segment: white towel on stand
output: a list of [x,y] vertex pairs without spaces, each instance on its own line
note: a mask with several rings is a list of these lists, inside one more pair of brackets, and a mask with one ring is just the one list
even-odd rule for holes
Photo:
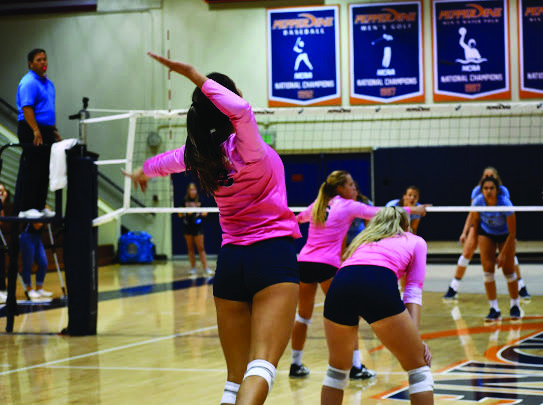
[[65,188],[67,184],[67,173],[66,155],[65,151],[70,149],[78,143],[78,139],[73,138],[54,143],[51,148],[50,165],[50,190],[54,191]]

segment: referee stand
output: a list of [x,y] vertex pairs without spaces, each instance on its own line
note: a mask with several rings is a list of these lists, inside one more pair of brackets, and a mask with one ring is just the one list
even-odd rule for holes
[[[56,212],[54,217],[45,217],[32,219],[30,218],[19,218],[18,214],[20,210],[19,202],[17,196],[15,198],[13,216],[0,217],[0,222],[11,223],[10,234],[10,243],[8,247],[8,255],[9,259],[7,283],[6,316],[6,332],[13,332],[14,317],[19,314],[16,298],[16,289],[17,279],[19,272],[19,258],[20,244],[19,240],[20,230],[20,223],[43,223],[49,226],[51,223],[62,224],[62,191],[60,190],[55,193],[55,208]],[[3,162],[1,158],[2,154],[7,148],[14,147],[34,147],[34,145],[18,144],[9,143],[0,148],[0,174]]]
[[[87,151],[85,125],[81,121],[89,116],[86,107],[89,100],[85,97],[83,101],[83,109],[69,119],[79,119],[79,144],[66,151],[67,163],[67,197],[65,218],[63,214],[62,189],[55,191],[55,216],[50,218],[45,217],[33,219],[17,217],[20,210],[19,201],[15,198],[13,216],[0,218],[0,222],[11,222],[9,253],[8,278],[6,308],[6,332],[13,333],[14,317],[19,314],[16,298],[16,289],[18,270],[20,223],[43,223],[48,225],[52,223],[58,226],[64,225],[65,231],[63,255],[68,299],[68,326],[62,330],[61,334],[82,336],[83,335],[96,335],[97,319],[97,263],[97,229],[91,223],[98,213],[98,194],[97,167],[95,162],[99,156],[95,153]],[[2,154],[5,149],[11,147],[34,147],[33,145],[7,144],[0,148],[0,174],[2,166]]]

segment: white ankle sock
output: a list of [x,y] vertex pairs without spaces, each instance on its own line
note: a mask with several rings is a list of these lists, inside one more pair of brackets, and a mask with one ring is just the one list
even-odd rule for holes
[[489,300],[489,302],[490,306],[496,310],[496,311],[500,311],[499,310],[497,299],[493,300]]
[[359,350],[355,350],[354,349],[353,354],[352,366],[359,369],[362,365],[360,357],[360,352]]
[[460,283],[460,280],[453,278],[450,284],[450,286],[453,290],[457,291],[459,287]]
[[292,350],[292,363],[301,366],[302,364],[303,350]]

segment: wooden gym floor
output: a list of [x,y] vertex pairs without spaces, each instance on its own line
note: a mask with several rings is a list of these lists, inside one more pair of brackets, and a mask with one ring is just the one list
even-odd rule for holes
[[[21,314],[15,320],[14,334],[5,334],[5,313],[0,305],[0,404],[219,404],[225,380],[225,367],[217,332],[210,280],[201,276],[189,278],[187,261],[173,261],[149,265],[115,265],[99,268],[99,290],[98,335],[85,337],[67,337],[56,334],[67,325],[67,309],[59,298],[47,303],[21,303]],[[526,316],[520,323],[512,323],[508,318],[509,301],[502,275],[498,275],[499,302],[504,318],[499,325],[484,326],[483,318],[489,310],[483,290],[480,265],[472,264],[462,285],[459,300],[454,304],[442,302],[441,298],[454,271],[454,264],[429,264],[425,287],[421,334],[432,350],[436,400],[440,404],[480,403],[489,404],[543,404],[543,310],[541,264],[522,264],[521,268],[532,297],[531,302],[521,304]],[[312,371],[307,379],[295,380],[289,378],[290,346],[279,364],[277,380],[266,404],[314,405],[319,403],[321,385],[327,365],[327,350],[322,325],[323,296],[320,292],[305,348],[304,362]],[[364,363],[379,373],[372,381],[352,381],[346,390],[344,404],[387,404],[407,403],[406,376],[395,359],[383,348],[365,323],[360,324],[360,346]],[[46,288],[52,290],[57,298],[61,295],[58,276],[52,271],[46,277]],[[18,298],[24,300],[19,286]]]

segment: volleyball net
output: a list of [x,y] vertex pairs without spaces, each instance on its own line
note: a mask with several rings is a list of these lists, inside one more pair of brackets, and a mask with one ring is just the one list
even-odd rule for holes
[[[543,103],[521,103],[491,104],[486,103],[426,105],[422,106],[406,105],[354,107],[267,109],[253,109],[263,140],[284,157],[331,154],[352,156],[358,154],[370,156],[370,182],[375,183],[376,171],[372,156],[375,152],[390,149],[407,149],[458,147],[479,149],[484,146],[540,148],[543,144]],[[129,172],[142,165],[146,159],[159,153],[179,147],[186,142],[186,110],[113,111],[89,109],[94,114],[104,115],[82,121],[87,127],[91,140],[93,131],[115,133],[126,131],[126,146],[124,156],[100,161],[96,164],[117,166]],[[129,178],[125,178],[123,185],[123,204],[114,211],[94,219],[94,225],[100,225],[126,214],[151,213],[217,212],[217,208],[186,208],[174,207],[172,179],[168,178],[158,178],[151,181],[145,193],[134,189]],[[530,200],[533,204],[511,207],[472,207],[467,205],[434,204],[427,212],[511,211],[542,212],[540,183],[538,196]],[[297,213],[313,201],[318,191],[318,186],[307,197],[307,202],[292,205],[291,209]],[[523,164],[529,169],[541,164],[528,157],[522,162],[509,162],[510,165]],[[464,181],[472,187],[480,175],[479,171]],[[417,184],[419,179],[413,178],[408,184]],[[437,176],[437,173],[425,173],[424,176]],[[325,178],[328,173],[320,173]]]

